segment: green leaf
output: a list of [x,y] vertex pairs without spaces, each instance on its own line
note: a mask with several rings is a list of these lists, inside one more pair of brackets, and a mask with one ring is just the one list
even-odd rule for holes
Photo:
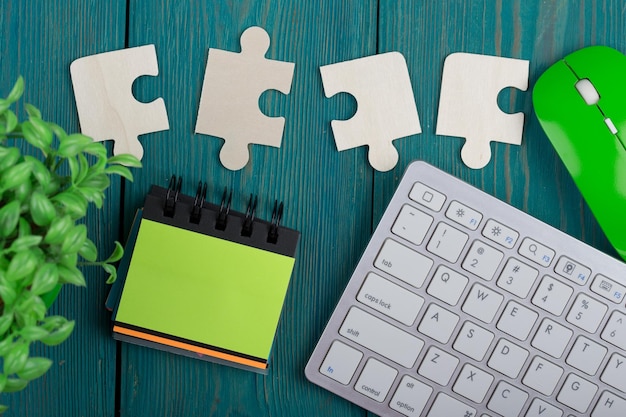
[[28,358],[29,352],[29,345],[26,343],[18,343],[13,346],[4,359],[4,373],[8,375],[13,374],[22,370]]
[[4,303],[4,304],[9,306],[13,304],[17,297],[17,293],[14,287],[9,281],[3,280],[0,284],[0,297]]
[[[0,414],[1,414],[7,411],[10,408],[6,405],[2,404],[0,404]],[[0,389],[0,392],[2,392],[4,391]]]
[[113,252],[104,262],[107,263],[111,263],[119,261],[122,257],[124,253],[124,250],[122,245],[117,241],[115,241],[115,248]]
[[68,253],[75,253],[79,251],[83,244],[86,238],[87,232],[87,227],[83,224],[79,224],[69,230],[64,239],[61,245],[61,252],[65,254]]
[[67,339],[73,330],[75,325],[75,321],[68,321],[62,325],[52,332],[47,336],[41,339],[41,342],[47,345],[52,346],[57,345],[61,343]]
[[86,260],[90,262],[96,261],[98,253],[97,252],[97,248],[93,242],[89,239],[85,239],[82,246],[78,252],[80,256],[81,256]]
[[81,193],[85,198],[88,202],[93,202],[97,208],[101,208],[104,200],[104,196],[103,192],[97,189],[89,187],[77,187],[77,191]]
[[13,132],[16,127],[18,124],[18,119],[14,112],[10,110],[5,110],[4,115],[6,121],[5,128],[5,132],[8,133]]
[[41,118],[42,116],[40,111],[34,106],[32,104],[26,103],[25,105],[25,109],[29,117],[34,117]]
[[0,145],[0,173],[11,167],[15,165],[19,159],[21,155],[19,149],[14,147],[8,148]]
[[72,284],[78,286],[86,286],[85,278],[82,273],[78,268],[74,267],[69,267],[65,265],[59,265],[58,267],[59,277],[59,281],[63,283],[67,283]]
[[55,218],[52,222],[44,238],[44,242],[50,244],[58,244],[62,242],[66,233],[74,226],[74,222],[68,214],[64,216]]
[[108,188],[110,184],[110,180],[108,176],[104,173],[104,169],[101,174],[92,173],[92,175],[88,175],[86,178],[79,182],[80,187],[93,188],[98,189],[100,192]]
[[57,284],[52,290],[40,296],[46,308],[50,308],[56,299],[62,287],[62,284]]
[[28,180],[31,172],[31,165],[28,161],[24,161],[12,166],[4,171],[0,180],[0,188],[5,190],[14,188],[18,186],[22,183]]
[[14,344],[13,339],[14,339],[12,333],[11,334],[7,336],[0,340],[0,356],[4,357],[5,356],[6,356]]
[[4,336],[7,331],[8,331],[10,327],[13,322],[13,314],[11,313],[6,313],[1,316],[0,317],[0,336]]
[[20,217],[18,225],[18,236],[28,236],[32,234],[32,228],[29,222],[29,221],[22,217]]
[[44,186],[48,184],[52,181],[50,170],[38,159],[29,155],[24,156],[24,160],[31,163],[32,173],[38,183]]
[[27,342],[31,342],[40,340],[50,333],[42,327],[35,325],[30,325],[32,326],[27,326],[21,329],[19,332],[23,339],[27,341]]
[[23,93],[24,89],[24,80],[22,76],[19,76],[17,80],[12,89],[7,97],[7,100],[12,103],[17,102],[15,101],[19,100]]
[[20,217],[20,201],[13,201],[0,208],[0,238],[7,237],[13,233],[16,228],[18,221]]
[[57,265],[53,263],[43,263],[37,270],[34,276],[30,291],[36,295],[41,295],[46,293],[50,291],[57,285],[59,278],[59,274]]
[[56,331],[58,329],[62,326],[64,326],[68,321],[65,317],[61,316],[49,316],[42,320],[41,327],[42,327],[50,332]]
[[18,377],[22,379],[30,381],[39,377],[46,373],[51,366],[53,362],[49,359],[40,357],[34,358],[29,358],[21,371],[17,373]]
[[114,165],[106,168],[104,172],[109,175],[114,174],[118,175],[127,179],[130,181],[133,181],[133,176],[131,172],[127,167],[120,165]]
[[84,148],[83,152],[87,153],[88,154],[96,156],[100,159],[106,159],[107,153],[106,147],[100,142],[92,142],[94,143],[90,144]]
[[34,223],[40,226],[47,226],[55,219],[57,214],[54,206],[46,195],[39,191],[34,191],[31,196],[30,205],[30,211]]
[[34,246],[37,246],[42,240],[42,236],[32,235],[23,236],[16,239],[11,245],[8,250],[12,252],[20,252],[24,250],[29,249]]
[[115,267],[113,265],[104,263],[102,266],[103,268],[109,275],[106,282],[107,284],[111,284],[116,281],[117,275],[117,271]]
[[28,384],[28,381],[22,379],[16,378],[8,378],[3,392],[9,393],[16,392],[23,390]]
[[0,374],[0,392],[3,392],[7,382],[7,376],[4,374]]
[[61,204],[72,218],[76,219],[84,217],[87,211],[88,202],[82,195],[70,189],[56,195],[51,199],[53,202]]
[[68,163],[70,171],[70,176],[72,184],[76,184],[81,173],[79,164],[76,158],[72,157],[66,159]]
[[15,199],[19,201],[23,204],[28,202],[30,200],[32,189],[32,185],[31,181],[27,179],[27,180],[17,185],[14,189],[14,195]]
[[121,155],[116,155],[108,159],[108,164],[117,164],[124,165],[128,167],[133,167],[138,168],[142,167],[142,163],[134,156],[130,154],[119,154]]
[[30,120],[22,123],[22,132],[26,141],[38,149],[42,150],[47,155],[50,150],[50,146],[52,142],[52,132],[48,126],[41,119],[35,118],[31,118]]
[[19,252],[14,255],[10,262],[6,272],[6,279],[10,281],[16,281],[25,277],[33,273],[39,262],[39,260],[32,250],[24,250],[26,251]]
[[71,134],[61,140],[58,151],[58,155],[65,158],[71,158],[75,157],[78,153],[83,151],[85,147],[94,142],[93,141],[92,138],[82,134],[76,133],[75,134]]

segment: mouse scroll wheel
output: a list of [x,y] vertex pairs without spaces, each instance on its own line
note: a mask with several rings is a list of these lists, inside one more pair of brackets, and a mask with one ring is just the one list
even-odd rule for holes
[[578,81],[575,85],[576,88],[588,106],[589,105],[594,105],[598,103],[600,97],[597,91],[593,85],[590,80],[585,78]]

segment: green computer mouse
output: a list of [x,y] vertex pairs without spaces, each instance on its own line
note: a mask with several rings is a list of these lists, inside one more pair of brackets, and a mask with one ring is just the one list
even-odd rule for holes
[[576,51],[548,68],[536,82],[533,92],[533,105],[540,124],[573,178],[576,184],[608,239],[621,257],[626,261],[626,56],[617,50],[604,46],[593,46]]

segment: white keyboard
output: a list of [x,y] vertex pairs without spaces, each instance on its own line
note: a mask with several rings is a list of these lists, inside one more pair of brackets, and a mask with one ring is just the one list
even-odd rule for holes
[[626,417],[626,265],[421,161],[410,164],[353,274],[306,367],[307,379],[380,416],[441,417],[566,417],[571,416]]

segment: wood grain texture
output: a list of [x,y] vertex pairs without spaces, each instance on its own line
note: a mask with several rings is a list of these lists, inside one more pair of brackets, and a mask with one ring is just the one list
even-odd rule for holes
[[[24,100],[41,109],[44,119],[54,121],[68,131],[78,131],[78,122],[69,73],[69,64],[76,58],[124,46],[125,5],[121,2],[106,2],[90,3],[75,1],[61,3],[42,1],[9,1],[2,2],[0,17],[0,88],[3,97],[20,74],[24,76],[26,84]],[[34,345],[31,356],[45,356],[53,359],[53,365],[46,375],[30,384],[25,391],[15,394],[3,394],[1,401],[11,406],[7,416],[33,417],[46,416],[114,416],[116,347],[110,336],[109,314],[102,307],[109,287],[105,285],[106,276],[103,270],[91,267],[82,269],[88,284],[87,288],[65,287],[49,314],[60,314],[77,321],[75,331],[64,344],[54,347]],[[91,207],[86,218],[89,228],[88,235],[98,246],[102,258],[111,254],[114,240],[118,239],[118,227],[120,215],[120,182],[115,180],[107,195],[104,207],[99,211]]]
[[[302,231],[296,264],[277,335],[269,375],[265,376],[126,344],[121,344],[119,410],[114,410],[116,356],[107,314],[101,307],[106,291],[101,270],[86,270],[89,288],[64,291],[53,311],[78,319],[76,332],[66,344],[43,351],[56,361],[51,371],[22,394],[2,397],[12,406],[11,416],[300,416],[364,416],[365,411],[306,381],[302,370],[359,257],[408,163],[421,158],[603,251],[614,253],[532,112],[531,91],[535,81],[550,64],[585,45],[608,45],[626,53],[626,13],[622,0],[512,0],[420,1],[416,0],[320,1],[251,1],[231,2],[135,0],[108,2],[3,1],[0,15],[0,93],[5,94],[20,73],[27,78],[26,100],[41,106],[44,116],[73,131],[78,127],[68,68],[74,58],[121,48],[155,43],[159,64],[159,76],[138,78],[133,89],[140,102],[163,96],[169,113],[170,130],[142,136],[144,168],[136,172],[136,181],[123,189],[115,183],[103,211],[89,213],[90,235],[106,253],[117,236],[120,201],[124,202],[123,225],[126,231],[150,184],[166,185],[172,173],[184,175],[183,192],[194,193],[198,180],[209,181],[208,200],[218,203],[224,186],[235,189],[233,209],[244,210],[249,193],[259,194],[258,217],[269,218],[274,198],[286,202],[284,224]],[[219,164],[220,139],[193,133],[209,47],[238,52],[241,32],[255,24],[269,32],[271,42],[267,57],[297,63],[290,95],[267,91],[258,100],[263,113],[287,118],[281,149],[252,145],[249,165],[233,173]],[[337,153],[329,121],[350,118],[356,109],[355,100],[346,93],[325,99],[318,67],[391,50],[400,51],[407,60],[423,133],[394,141],[401,157],[394,171],[373,174],[364,147]],[[503,91],[497,100],[505,111],[526,112],[522,146],[493,143],[491,162],[482,170],[469,170],[460,160],[461,139],[434,135],[444,58],[454,52],[480,53],[530,60],[530,87],[528,92]]]
[[[170,117],[171,131],[144,136],[144,165],[134,184],[127,188],[127,221],[140,203],[151,182],[165,185],[172,173],[184,175],[183,191],[193,194],[198,180],[207,180],[209,184],[208,200],[219,203],[224,185],[234,188],[233,209],[244,210],[250,192],[259,195],[259,217],[268,218],[275,198],[285,202],[284,225],[298,229],[302,234],[296,262],[271,358],[269,375],[263,376],[244,371],[124,344],[122,348],[121,415],[204,416],[363,415],[362,410],[307,382],[303,372],[305,364],[370,234],[372,174],[363,148],[339,154],[336,150],[330,127],[330,119],[351,117],[354,103],[344,97],[324,98],[318,66],[376,53],[376,2],[278,2],[274,1],[246,2],[132,1],[130,6],[129,46],[155,43],[159,60],[160,77],[140,80],[136,84],[137,95],[147,100],[156,95],[164,96]],[[261,110],[271,116],[283,116],[287,119],[281,149],[251,145],[249,165],[234,173],[221,166],[217,155],[223,140],[193,133],[206,61],[208,47],[240,52],[240,33],[253,24],[264,28],[270,36],[270,46],[266,57],[296,63],[291,93],[286,96],[274,91],[264,92],[259,101]]]

